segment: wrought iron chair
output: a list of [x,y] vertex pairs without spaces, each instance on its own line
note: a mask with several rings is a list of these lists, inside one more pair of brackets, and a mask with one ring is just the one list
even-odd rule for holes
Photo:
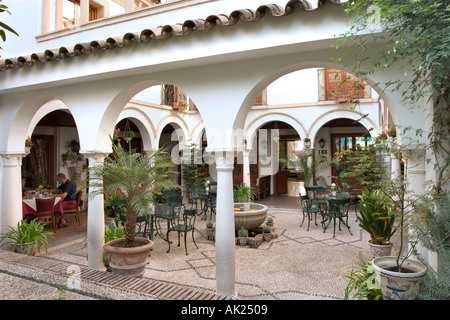
[[51,224],[52,227],[54,232],[56,233],[56,221],[54,213],[55,198],[53,196],[52,198],[40,199],[39,198],[35,199],[36,203],[36,218],[39,219],[47,220],[48,221],[43,224]]
[[305,187],[306,192],[309,197],[310,197],[312,204],[317,205],[319,205],[323,210],[327,204],[327,203],[326,199],[321,198],[322,193],[323,191],[323,187],[321,186],[312,186],[308,187]]
[[[196,247],[198,248],[198,245],[196,244],[194,235],[195,229],[195,222],[197,214],[197,203],[188,204],[189,208],[188,210],[184,204],[183,209],[171,222],[169,227],[168,232],[172,232],[173,231],[178,233],[178,246],[180,246],[180,236],[182,232],[184,237],[185,251],[186,255],[188,255],[187,246],[187,235],[190,231],[192,234],[192,239]],[[168,253],[170,250],[170,241],[169,244],[169,248]]]
[[76,195],[76,207],[72,209],[65,209],[64,211],[64,215],[69,214],[74,214],[77,222],[79,223],[79,226],[81,226],[80,215],[80,206],[83,192],[81,191],[79,191]]
[[[345,198],[341,199],[328,199],[328,209],[325,214],[327,218],[323,222],[324,227],[323,228],[324,233],[331,223],[332,219],[334,224],[333,233],[333,238],[335,237],[336,219],[340,220],[339,221],[339,229],[341,232],[341,223],[345,225],[352,236],[350,228],[348,224],[348,214],[350,203],[350,198]],[[343,221],[345,217],[346,221]],[[326,226],[325,225],[326,222],[328,222]]]
[[322,208],[318,205],[312,203],[312,199],[307,195],[301,195],[300,193],[300,199],[302,208],[303,218],[302,222],[300,226],[301,228],[304,222],[306,216],[308,220],[308,224],[307,231],[309,231],[310,223],[312,219],[312,214],[314,214],[315,221],[315,225],[319,225],[317,223],[317,214],[320,213],[322,217],[322,221],[324,212]]

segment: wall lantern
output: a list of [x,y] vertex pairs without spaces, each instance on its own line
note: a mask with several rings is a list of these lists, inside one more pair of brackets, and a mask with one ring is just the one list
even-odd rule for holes
[[326,146],[325,145],[326,141],[322,138],[319,140],[319,144],[322,149]]

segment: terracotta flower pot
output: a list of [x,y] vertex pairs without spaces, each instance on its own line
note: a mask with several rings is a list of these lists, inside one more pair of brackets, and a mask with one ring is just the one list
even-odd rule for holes
[[145,271],[145,266],[148,262],[150,251],[154,245],[153,241],[146,238],[142,238],[136,237],[135,240],[136,246],[131,248],[124,247],[125,239],[117,239],[110,241],[104,245],[104,249],[109,255],[109,266],[112,272],[115,273],[131,277],[139,277],[143,275]]
[[392,256],[390,257],[381,257],[375,258],[372,262],[373,268],[375,269],[380,285],[384,300],[415,300],[417,292],[419,292],[422,281],[426,274],[426,266],[419,261],[408,259],[403,263],[402,267],[409,269],[412,272],[404,273],[387,270],[396,265],[397,256]]

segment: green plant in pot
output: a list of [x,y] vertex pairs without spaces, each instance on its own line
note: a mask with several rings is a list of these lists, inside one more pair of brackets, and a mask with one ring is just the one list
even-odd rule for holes
[[47,248],[49,241],[49,237],[53,236],[53,232],[44,231],[44,225],[38,222],[37,223],[37,218],[29,222],[23,220],[19,221],[16,228],[9,226],[7,232],[0,235],[0,242],[2,242],[0,246],[1,247],[5,245],[12,244],[14,247],[14,251],[20,253],[27,253],[33,256],[40,252],[41,247],[44,247],[47,253]]
[[365,187],[362,194],[358,196],[360,208],[360,214],[356,216],[359,221],[359,226],[364,230],[368,232],[371,238],[369,241],[369,245],[372,251],[372,259],[373,259],[379,256],[390,256],[393,244],[390,240],[397,229],[394,225],[396,218],[396,213],[389,198],[382,191],[377,189],[371,191]]
[[[152,194],[157,193],[163,189],[171,188],[177,185],[170,178],[170,169],[173,165],[169,155],[164,149],[160,149],[155,152],[142,155],[132,151],[128,152],[119,145],[113,144],[112,148],[113,152],[111,156],[106,158],[104,163],[88,168],[88,179],[91,197],[102,194],[116,195],[121,194],[126,203],[126,235],[124,239],[116,239],[105,244],[104,248],[110,255],[110,266],[113,272],[135,277],[143,275],[146,262],[150,251],[154,244],[150,239],[135,237],[137,213],[142,212],[148,212],[152,204]],[[135,261],[132,266],[128,265],[128,261]]]
[[414,238],[408,239],[408,247],[405,249],[404,238],[410,228],[408,219],[413,213],[412,209],[418,198],[412,195],[412,191],[408,191],[405,180],[401,177],[397,179],[387,181],[385,185],[381,190],[389,199],[393,206],[399,221],[398,229],[400,233],[400,246],[396,256],[386,256],[378,257],[372,260],[372,264],[377,274],[383,295],[383,300],[411,300],[415,299],[417,294],[420,290],[421,284],[427,272],[427,267],[419,261],[411,258],[412,255],[417,253],[415,249],[417,242]]
[[243,226],[241,226],[237,233],[238,233],[238,236],[239,242],[241,246],[245,246],[247,242],[248,234],[248,230]]
[[249,212],[250,208],[250,202],[251,202],[256,198],[256,194],[255,193],[249,185],[248,187],[245,183],[241,183],[235,190],[235,194],[234,198],[235,198],[237,202],[243,202],[244,204],[244,210]]
[[[110,226],[105,226],[105,243],[107,243],[113,240],[125,238],[126,234],[125,229],[123,226],[117,226],[116,222],[113,219],[110,224]],[[103,260],[104,264],[108,271],[111,271],[111,268],[109,266],[110,257],[108,252],[104,250],[103,255]]]
[[264,226],[263,229],[263,236],[265,241],[270,241],[271,239],[271,227],[267,226]]

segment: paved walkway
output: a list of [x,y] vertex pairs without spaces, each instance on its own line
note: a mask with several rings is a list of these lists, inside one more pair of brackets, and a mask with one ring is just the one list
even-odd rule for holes
[[[198,219],[195,237],[199,248],[196,248],[189,237],[187,242],[189,255],[185,255],[183,242],[178,248],[175,234],[170,252],[166,254],[167,244],[157,237],[145,274],[141,279],[130,279],[102,271],[91,270],[87,266],[87,250],[84,245],[86,232],[68,234],[63,239],[60,234],[46,254],[36,257],[30,257],[0,250],[0,299],[55,299],[61,295],[57,287],[68,282],[73,285],[62,296],[68,299],[206,299],[224,299],[215,295],[215,243],[206,238],[205,222]],[[357,261],[357,257],[368,259],[367,233],[361,231],[356,222],[354,212],[350,213],[349,222],[353,235],[344,227],[340,232],[337,228],[335,239],[331,229],[323,233],[320,225],[316,226],[312,223],[309,231],[306,231],[306,223],[300,228],[302,216],[298,208],[285,208],[269,207],[268,215],[274,218],[275,231],[278,236],[269,242],[264,242],[257,248],[236,246],[236,299],[245,300],[336,300],[343,299],[347,281],[342,277]],[[81,276],[73,281],[67,278],[72,273]]]

